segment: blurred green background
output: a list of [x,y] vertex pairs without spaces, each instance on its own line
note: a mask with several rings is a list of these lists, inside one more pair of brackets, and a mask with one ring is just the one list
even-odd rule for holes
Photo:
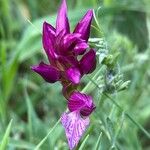
[[[61,0],[0,0],[0,140],[1,150],[7,149],[14,150],[34,149],[37,144],[42,140],[57,121],[66,108],[66,102],[61,93],[61,87],[59,83],[51,84],[47,83],[41,78],[30,70],[30,66],[37,63],[41,60],[48,61],[42,49],[41,36],[42,24],[45,20],[54,25],[57,11]],[[115,95],[114,98],[121,106],[127,112],[150,133],[150,47],[149,43],[150,39],[150,0],[71,0],[67,0],[71,25],[72,30],[75,25],[89,8],[99,9],[98,14],[98,20],[107,43],[111,54],[118,52],[120,53],[118,64],[124,76],[124,80],[132,80],[128,89]],[[91,124],[85,136],[89,134],[87,141],[82,149],[91,150],[112,150],[116,149],[123,150],[150,150],[150,139],[133,123],[129,119],[125,117],[123,111],[121,111],[110,101],[105,97],[99,94],[98,90],[94,89],[93,93],[97,106],[96,110],[91,117]],[[64,131],[60,123],[51,133],[44,144],[41,147],[42,150],[68,150]],[[102,37],[92,27],[91,37]],[[82,79],[83,86],[89,81]],[[10,129],[8,125],[11,119],[13,119]],[[84,137],[79,144],[79,147],[84,139]],[[96,148],[97,141],[100,142]],[[8,142],[8,134],[10,137]]]

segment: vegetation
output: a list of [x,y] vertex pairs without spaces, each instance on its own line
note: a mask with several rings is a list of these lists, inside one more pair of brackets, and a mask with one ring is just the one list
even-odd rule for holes
[[[85,0],[68,1],[69,17],[72,29],[75,25],[89,8],[95,9],[95,17],[93,21],[90,42],[91,46],[96,47],[97,53],[97,68],[95,72],[82,80],[81,90],[94,96],[94,100],[97,107],[95,111],[91,116],[91,123],[85,135],[80,142],[77,149],[82,150],[86,149],[91,150],[150,150],[150,83],[150,47],[149,43],[150,39],[150,0],[89,0],[85,2]],[[24,150],[36,149],[49,150],[67,150],[68,148],[64,130],[59,121],[61,114],[66,108],[66,100],[62,97],[61,87],[59,83],[51,84],[47,83],[30,69],[31,65],[36,64],[42,59],[47,61],[42,48],[41,38],[42,24],[45,20],[54,25],[57,11],[60,1],[46,0],[42,1],[38,0],[1,0],[0,3],[0,92],[0,150]]]

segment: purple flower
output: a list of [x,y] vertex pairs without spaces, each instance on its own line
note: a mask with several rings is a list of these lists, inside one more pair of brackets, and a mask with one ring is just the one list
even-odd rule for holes
[[85,116],[89,116],[95,108],[95,105],[93,103],[92,97],[88,95],[78,92],[73,92],[70,97],[68,103],[68,107],[71,112],[75,111],[79,111],[81,115],[85,117]]
[[80,139],[84,133],[89,124],[89,116],[93,111],[95,109],[95,105],[93,103],[92,97],[90,96],[76,91],[82,77],[87,74],[91,73],[95,70],[96,66],[96,54],[95,50],[89,48],[88,41],[90,34],[90,29],[93,16],[93,11],[89,9],[84,16],[79,22],[74,29],[73,33],[70,32],[70,28],[68,19],[67,14],[67,9],[66,0],[62,0],[62,3],[59,9],[56,22],[56,28],[46,22],[43,23],[43,30],[42,39],[43,47],[48,58],[49,64],[42,62],[38,65],[32,66],[32,70],[39,74],[46,81],[50,83],[54,83],[58,81],[62,84],[63,88],[62,90],[64,97],[68,100],[68,104],[69,112],[63,114],[61,118],[62,125],[64,126],[66,135],[67,137],[69,146],[71,150],[77,145]]
[[[59,80],[60,81],[65,80],[69,81],[68,84],[79,84],[80,80],[83,76],[85,74],[91,73],[95,69],[96,63],[96,54],[94,50],[93,49],[89,49],[89,46],[87,42],[90,34],[90,28],[93,16],[93,11],[89,10],[77,25],[74,30],[72,34],[70,31],[70,28],[68,19],[67,14],[67,9],[66,0],[62,0],[62,3],[59,9],[56,22],[56,28],[46,22],[43,23],[43,32],[42,37],[43,47],[50,63],[50,65],[45,64],[43,63],[32,67],[33,72],[34,71],[43,77],[47,82],[52,83],[53,83]],[[77,56],[82,55],[80,58]],[[55,78],[53,77],[56,76]]]
[[61,118],[62,125],[64,126],[67,139],[68,139],[68,143],[71,150],[77,145],[80,139],[84,133],[89,124],[89,116],[93,111],[95,109],[95,105],[93,103],[92,97],[82,93],[78,92],[73,92],[70,97],[68,103],[68,107],[70,111],[70,113],[64,113]]

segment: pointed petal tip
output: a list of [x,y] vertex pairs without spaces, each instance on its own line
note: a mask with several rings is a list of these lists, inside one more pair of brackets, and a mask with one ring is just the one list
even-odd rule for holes
[[93,15],[93,11],[95,10],[92,9],[90,9],[86,12],[91,13],[91,15]]
[[88,40],[90,33],[90,28],[93,16],[93,10],[91,9],[87,11],[87,12],[79,22],[76,27],[74,31],[74,33],[80,33],[81,34],[83,39],[87,41],[88,41]]
[[94,10],[93,9],[89,9],[86,13],[85,15],[86,17],[90,17],[91,20],[93,16],[94,11],[93,13]]
[[48,24],[45,20],[43,23],[43,27],[44,26]]
[[61,32],[63,30],[67,33],[71,32],[70,31],[69,20],[68,21],[67,10],[67,5],[66,0],[62,0],[62,2],[59,8],[56,22],[56,34],[60,34],[58,33]]

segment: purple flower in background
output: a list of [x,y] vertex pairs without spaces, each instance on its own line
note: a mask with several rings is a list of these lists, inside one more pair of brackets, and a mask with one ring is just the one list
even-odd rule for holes
[[69,20],[68,22],[66,0],[62,0],[62,3],[59,9],[55,28],[51,25],[46,22],[43,23],[43,30],[42,39],[43,47],[48,58],[49,64],[42,62],[38,65],[32,66],[32,70],[39,74],[46,81],[50,83],[54,83],[58,81],[62,84],[63,88],[62,90],[63,94],[68,101],[69,112],[63,114],[61,118],[62,125],[65,129],[65,131],[69,146],[71,150],[77,145],[80,139],[84,133],[88,126],[90,121],[89,116],[93,111],[95,109],[95,105],[93,103],[92,97],[83,93],[77,92],[77,88],[80,82],[80,79],[86,74],[92,73],[96,67],[96,54],[95,50],[89,48],[88,40],[90,33],[90,29],[93,16],[93,10],[88,10],[87,12],[79,22],[72,33],[70,31]]
[[[63,0],[60,9],[59,9],[57,18],[56,23],[56,28],[46,22],[43,23],[43,32],[42,36],[43,46],[49,60],[50,64],[44,64],[43,62],[38,65],[33,66],[32,69],[34,71],[43,77],[47,82],[52,83],[56,82],[57,81],[62,81],[66,80],[69,81],[68,84],[79,84],[80,82],[81,77],[85,74],[91,73],[95,68],[96,66],[96,54],[94,50],[89,48],[89,46],[87,42],[90,34],[90,29],[91,23],[93,16],[93,11],[89,10],[85,15],[79,22],[72,33],[70,32],[70,28],[68,19],[67,14],[67,9],[66,0]],[[79,59],[78,55],[81,55],[80,59]],[[67,85],[62,85],[65,86]]]

